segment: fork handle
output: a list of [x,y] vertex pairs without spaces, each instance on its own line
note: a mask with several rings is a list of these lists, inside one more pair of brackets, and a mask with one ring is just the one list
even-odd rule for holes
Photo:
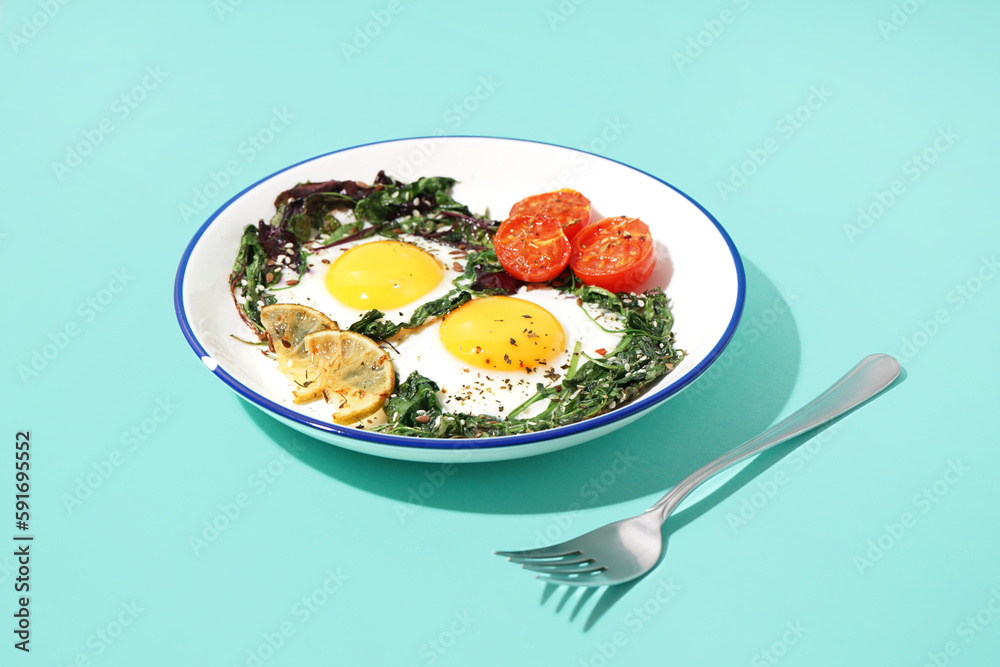
[[837,382],[811,402],[784,420],[758,436],[700,468],[680,482],[646,512],[660,512],[663,522],[685,497],[704,482],[719,472],[745,459],[822,425],[865,402],[889,386],[900,373],[900,366],[897,360],[886,354],[869,355]]

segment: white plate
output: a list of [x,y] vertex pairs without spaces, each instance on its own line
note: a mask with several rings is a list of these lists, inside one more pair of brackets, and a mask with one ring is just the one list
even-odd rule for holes
[[[645,414],[690,384],[717,359],[735,331],[745,300],[745,275],[740,257],[727,233],[707,211],[681,192],[657,178],[627,165],[574,149],[529,141],[484,137],[434,137],[381,142],[328,153],[281,170],[244,190],[216,211],[197,232],[182,257],[175,283],[175,310],[184,335],[206,367],[242,397],[280,421],[308,435],[342,447],[379,456],[418,461],[487,461],[523,457],[562,449],[609,433]],[[265,357],[229,336],[247,333],[228,292],[228,278],[244,226],[272,216],[276,195],[300,182],[332,179],[370,181],[382,169],[399,180],[410,181],[421,176],[448,176],[458,179],[452,195],[476,213],[489,209],[494,219],[503,216],[513,203],[526,196],[563,187],[578,189],[590,199],[596,216],[627,215],[640,217],[650,228],[657,245],[657,267],[649,285],[664,285],[673,307],[677,345],[688,354],[681,363],[637,399],[610,412],[585,421],[537,433],[470,440],[417,438],[374,433],[336,425],[319,417],[314,407],[293,405],[286,380]]]

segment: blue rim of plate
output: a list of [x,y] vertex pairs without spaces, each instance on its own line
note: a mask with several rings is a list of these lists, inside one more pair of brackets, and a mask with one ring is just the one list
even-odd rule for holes
[[210,370],[238,394],[249,401],[290,421],[306,425],[336,436],[382,445],[407,448],[454,450],[459,449],[489,449],[536,443],[571,435],[610,424],[655,406],[676,394],[695,380],[719,357],[734,335],[743,311],[746,291],[745,271],[739,253],[729,235],[713,215],[686,193],[654,175],[620,161],[593,153],[549,142],[480,135],[442,135],[430,137],[413,137],[371,142],[323,153],[288,166],[260,179],[235,195],[218,208],[199,229],[185,249],[175,277],[174,296],[175,313],[185,338],[201,360],[212,357],[198,342],[187,318],[182,295],[185,274],[191,253],[214,220],[236,200],[265,181],[300,165],[331,155],[369,146],[424,139],[483,139],[544,145],[582,153],[613,162],[654,179],[682,196],[702,212],[713,224],[729,248],[737,274],[737,301],[730,321],[723,335],[706,357],[689,372],[687,378],[663,391],[641,397],[608,413],[556,428],[524,434],[474,439],[423,438],[376,433],[324,422],[288,409],[249,389],[218,366]]

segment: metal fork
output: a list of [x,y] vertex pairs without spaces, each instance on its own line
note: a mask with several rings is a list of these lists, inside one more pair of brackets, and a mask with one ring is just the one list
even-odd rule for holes
[[548,547],[518,551],[495,551],[497,555],[504,556],[526,569],[540,573],[537,578],[550,583],[580,586],[598,586],[622,583],[636,578],[651,570],[659,560],[663,545],[661,526],[686,496],[711,477],[736,463],[824,424],[870,399],[890,385],[900,373],[900,366],[896,359],[883,353],[867,357],[836,383],[806,406],[760,435],[700,468],[675,486],[655,504],[640,515],[606,525],[574,539]]

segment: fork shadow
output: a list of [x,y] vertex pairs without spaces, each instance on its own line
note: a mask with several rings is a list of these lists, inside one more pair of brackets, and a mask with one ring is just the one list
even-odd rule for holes
[[[606,587],[592,608],[584,624],[583,630],[587,633],[609,611],[637,585],[661,565],[667,554],[671,535],[707,513],[779,462],[798,447],[818,436],[864,405],[864,403],[822,426],[763,452],[753,459],[719,487],[686,509],[670,516],[661,529],[663,545],[659,558],[649,572],[638,578],[621,584]],[[589,587],[582,590],[569,616],[570,621],[575,620],[593,597],[597,594],[599,587]],[[577,587],[564,586],[566,590],[563,597],[557,604],[555,611],[559,613],[573,597]],[[540,604],[544,605],[561,586],[547,583],[543,590]],[[907,371],[902,369],[899,376],[885,391],[891,390],[906,379]]]
[[[670,537],[679,530],[710,511],[776,464],[797,447],[826,430],[830,424],[760,454],[714,491],[688,508],[669,517],[661,529],[663,544],[660,556],[650,572],[636,579],[620,584],[605,587],[588,614],[583,626],[584,632],[588,632],[610,610],[636,586],[660,566],[668,553]],[[582,588],[546,583],[542,592],[540,604],[545,605],[555,594],[560,587],[565,589],[563,596],[556,604],[554,613],[560,613],[578,592],[576,602],[569,614],[569,621],[575,621],[602,587],[590,587]]]

